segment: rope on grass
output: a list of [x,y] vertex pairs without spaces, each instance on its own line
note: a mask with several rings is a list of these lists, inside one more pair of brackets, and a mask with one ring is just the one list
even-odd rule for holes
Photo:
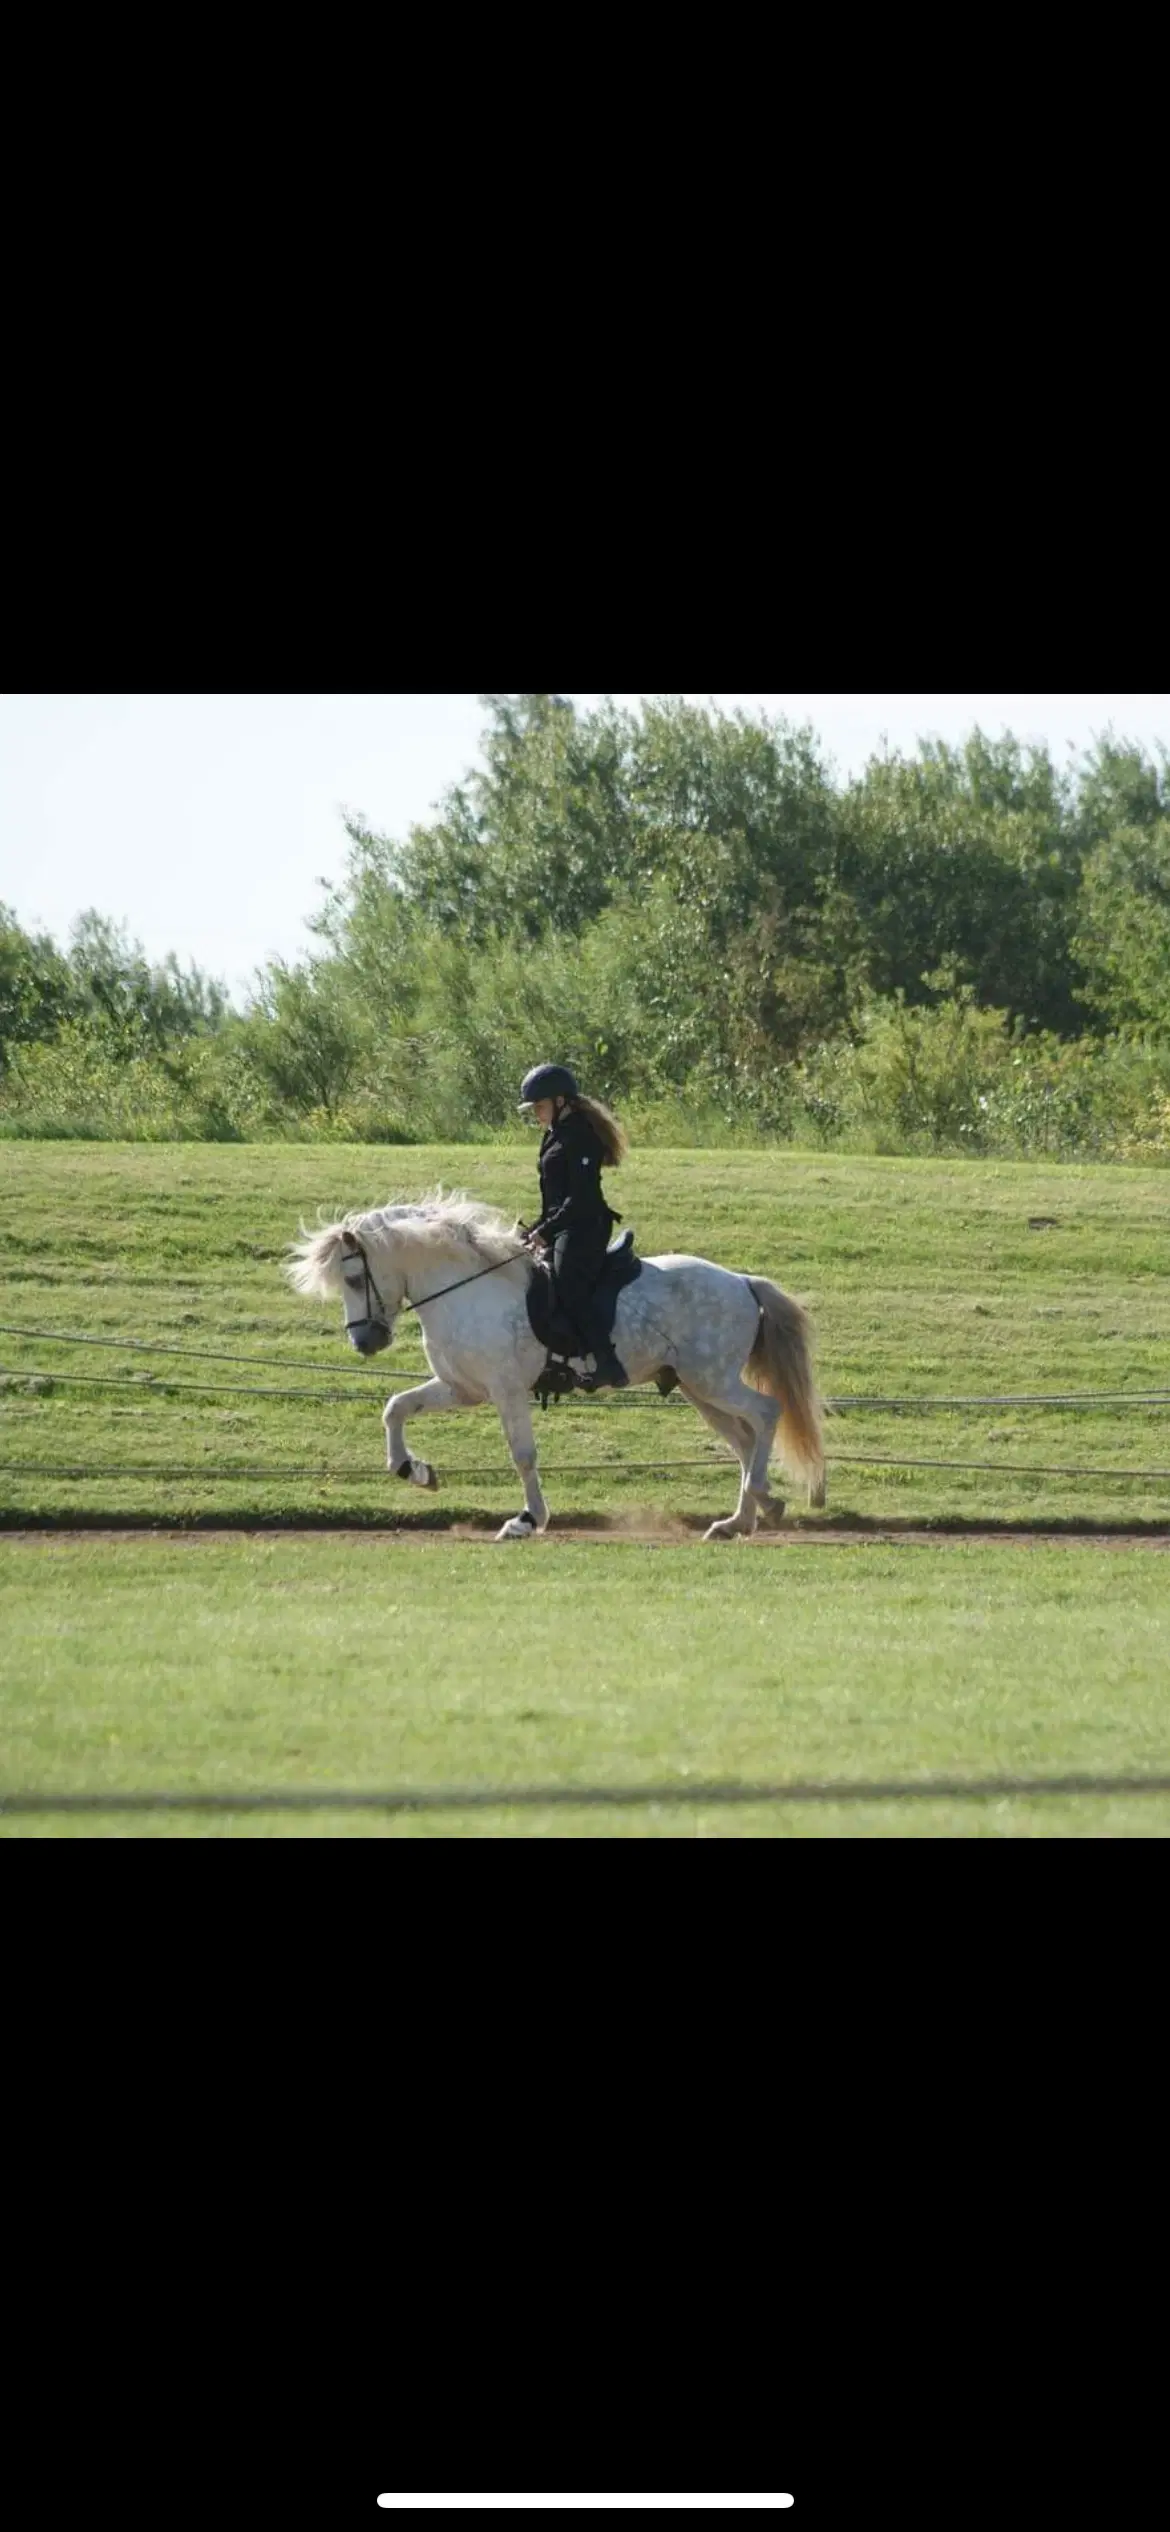
[[[999,1393],[984,1395],[900,1397],[858,1394],[827,1398],[822,1402],[829,1412],[842,1413],[858,1410],[949,1411],[972,1407],[1089,1407],[1108,1404],[1134,1406],[1170,1404],[1170,1388],[1140,1391],[1060,1393]],[[49,1330],[11,1323],[0,1323],[0,1333],[74,1345],[87,1345],[120,1352],[137,1351],[173,1358],[206,1359],[263,1368],[308,1370],[329,1378],[343,1374],[368,1378],[372,1364],[335,1363],[329,1366],[293,1358],[282,1360],[218,1350]],[[158,1386],[213,1389],[224,1394],[255,1394],[308,1397],[322,1394],[298,1390],[252,1390],[225,1384],[174,1382],[161,1375]],[[646,1398],[603,1397],[590,1403],[621,1407],[671,1404],[655,1394]],[[84,1381],[85,1375],[18,1373],[9,1376]],[[388,1361],[383,1353],[384,1368],[408,1368]],[[92,1385],[122,1385],[101,1382],[96,1375]]]
[[1009,1393],[947,1397],[888,1397],[861,1395],[823,1399],[826,1410],[837,1413],[859,1410],[951,1411],[971,1407],[1095,1407],[1101,1405],[1121,1405],[1138,1406],[1170,1404],[1170,1389],[1144,1391],[1088,1393]]
[[1108,1467],[1100,1464],[1088,1467],[1009,1463],[961,1459],[917,1457],[896,1457],[866,1453],[837,1453],[827,1460],[827,1465],[850,1464],[865,1467],[883,1466],[978,1471],[1004,1476],[1033,1476],[1109,1479],[1116,1477],[1170,1482],[1170,1468]]
[[320,1392],[244,1384],[192,1381],[151,1374],[128,1374],[121,1378],[104,1376],[35,1371],[25,1367],[0,1366],[0,1378],[17,1380],[24,1383],[41,1380],[53,1385],[114,1386],[125,1393],[131,1383],[139,1395],[161,1396],[173,1391],[201,1394],[258,1396],[286,1399],[309,1399],[316,1403],[347,1403],[370,1404],[355,1393]]
[[[325,1469],[297,1466],[230,1468],[115,1463],[91,1464],[0,1463],[0,1475],[86,1480],[93,1478],[130,1478],[183,1480],[201,1484],[229,1483],[238,1480],[300,1480],[336,1484],[384,1483],[390,1473],[384,1467],[368,1471]],[[566,1474],[586,1474],[607,1478],[691,1468],[719,1470],[734,1464],[713,1452],[701,1457],[659,1462],[607,1462],[563,1463],[541,1462],[542,1474],[550,1480]],[[512,1463],[489,1466],[463,1466],[442,1462],[444,1484],[468,1479],[505,1480],[516,1475]]]
[[781,1803],[869,1803],[907,1800],[997,1800],[1048,1796],[1169,1794],[1170,1774],[1071,1774],[1042,1777],[1011,1775],[988,1778],[945,1777],[883,1780],[813,1780],[782,1783],[733,1781],[598,1785],[481,1786],[360,1791],[340,1787],[227,1792],[215,1791],[0,1792],[0,1815],[178,1812],[317,1811],[428,1812],[526,1808],[715,1806]]
[[[85,1480],[102,1477],[182,1480],[204,1484],[248,1480],[299,1480],[339,1484],[382,1483],[388,1475],[384,1467],[370,1471],[311,1468],[291,1464],[277,1467],[206,1468],[161,1464],[100,1463],[96,1464],[0,1463],[0,1475]],[[1108,1482],[1116,1478],[1154,1483],[1170,1482],[1170,1468],[1123,1467],[1004,1463],[977,1460],[844,1453],[828,1455],[826,1466],[921,1468],[989,1473],[1005,1478],[1058,1477]],[[614,1480],[632,1474],[666,1474],[683,1469],[724,1470],[735,1463],[731,1451],[677,1459],[642,1462],[594,1460],[578,1463],[541,1460],[541,1474],[551,1480],[570,1473]],[[510,1464],[464,1465],[443,1461],[444,1483],[484,1479],[494,1482],[514,1474]]]
[[[264,1385],[194,1381],[157,1374],[127,1374],[121,1377],[41,1371],[27,1366],[0,1366],[0,1378],[25,1383],[41,1380],[52,1385],[110,1386],[125,1391],[131,1382],[139,1393],[160,1397],[172,1392],[207,1395],[241,1395],[331,1403],[371,1403],[356,1392],[321,1392]],[[881,1408],[898,1409],[980,1407],[1056,1407],[1114,1404],[1145,1407],[1170,1404],[1170,1392],[1087,1394],[1081,1397],[1004,1396],[960,1399],[926,1399],[826,1398],[822,1404],[832,1413]],[[663,1400],[654,1392],[646,1397],[599,1397],[585,1400],[591,1409],[601,1407],[642,1408],[673,1404],[673,1395]],[[426,1373],[425,1363],[410,1367],[410,1378]],[[369,1369],[365,1367],[343,1365],[344,1371]],[[380,1384],[370,1395],[382,1394]],[[224,1357],[241,1361],[254,1358]]]
[[290,1358],[274,1361],[269,1358],[205,1348],[163,1344],[153,1341],[105,1338],[90,1334],[58,1331],[0,1322],[0,1334],[11,1334],[74,1345],[85,1345],[123,1352],[132,1350],[167,1356],[231,1362],[255,1366],[271,1360],[271,1367],[316,1371],[330,1377],[339,1370],[359,1374],[369,1367],[359,1364],[345,1363],[331,1366]]

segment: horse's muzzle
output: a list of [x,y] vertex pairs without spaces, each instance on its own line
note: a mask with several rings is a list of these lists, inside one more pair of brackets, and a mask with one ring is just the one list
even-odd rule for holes
[[372,1320],[354,1322],[347,1327],[347,1334],[351,1343],[363,1358],[374,1355],[385,1349],[390,1344],[390,1331],[384,1322]]

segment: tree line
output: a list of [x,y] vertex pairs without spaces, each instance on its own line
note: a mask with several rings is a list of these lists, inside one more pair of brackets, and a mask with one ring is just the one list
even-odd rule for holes
[[485,695],[482,755],[427,823],[396,839],[348,816],[345,871],[310,918],[305,958],[268,965],[243,1011],[197,969],[150,965],[123,932],[91,912],[64,951],[0,911],[0,1128],[12,1132],[349,1135],[372,1141],[467,1140],[508,1126],[525,1065],[555,1054],[602,1096],[676,1139],[764,1133],[891,1148],[1143,1151],[1170,1147],[1170,760],[1110,733],[1070,765],[1007,734],[876,755],[857,779],[837,781],[813,730],[666,701],[580,713],[559,694]]

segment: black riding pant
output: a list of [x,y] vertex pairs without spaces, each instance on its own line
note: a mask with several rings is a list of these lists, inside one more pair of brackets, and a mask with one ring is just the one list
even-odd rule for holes
[[554,1289],[557,1307],[580,1332],[582,1351],[598,1354],[612,1341],[601,1331],[594,1296],[595,1288],[603,1272],[610,1228],[608,1216],[596,1221],[579,1224],[556,1235],[553,1250]]

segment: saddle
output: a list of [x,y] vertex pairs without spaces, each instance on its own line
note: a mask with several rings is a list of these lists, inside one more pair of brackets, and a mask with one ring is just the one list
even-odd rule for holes
[[[546,1362],[532,1389],[542,1406],[582,1386],[567,1357],[579,1351],[580,1340],[576,1328],[555,1308],[552,1271],[546,1262],[533,1261],[526,1297],[529,1323],[536,1340],[546,1348]],[[600,1278],[594,1288],[593,1301],[604,1334],[611,1339],[619,1292],[641,1274],[642,1261],[633,1254],[634,1231],[628,1228],[608,1249]]]

